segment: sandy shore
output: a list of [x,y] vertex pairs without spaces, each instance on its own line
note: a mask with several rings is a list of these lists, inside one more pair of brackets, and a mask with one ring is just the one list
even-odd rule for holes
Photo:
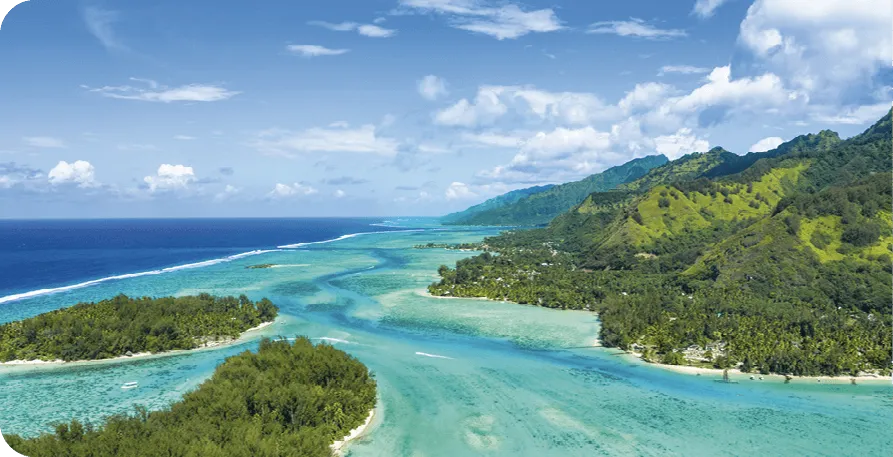
[[[862,374],[858,376],[791,376],[790,383],[807,383],[850,384],[854,378],[857,384],[863,383],[878,384],[891,383],[893,377],[867,374]],[[641,358],[641,354],[630,352],[622,351],[625,356],[653,367],[688,375],[714,377],[721,380],[724,370],[720,369],[679,365],[669,365],[645,361]],[[772,374],[746,373],[734,368],[728,370],[730,380],[740,382],[785,382],[785,375]]]
[[370,425],[375,413],[375,407],[370,412],[365,422],[356,428],[350,431],[348,435],[341,440],[335,441],[330,447],[336,455],[342,455],[347,445],[352,440],[356,439],[364,433]]
[[245,330],[238,338],[232,339],[232,338],[206,342],[197,348],[185,350],[175,350],[156,353],[146,352],[136,353],[130,356],[120,356],[112,358],[93,360],[88,360],[66,361],[59,359],[50,361],[42,360],[16,360],[5,362],[0,362],[0,367],[23,366],[58,365],[79,364],[91,364],[117,362],[125,360],[130,360],[151,357],[160,357],[179,354],[186,352],[191,352],[224,347],[244,341],[251,333],[262,329],[273,324],[275,321],[265,322],[255,327]]

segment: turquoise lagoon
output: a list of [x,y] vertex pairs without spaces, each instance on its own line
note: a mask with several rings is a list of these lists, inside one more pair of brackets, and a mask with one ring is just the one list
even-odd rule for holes
[[[379,383],[380,400],[371,428],[347,449],[350,456],[412,457],[482,455],[501,456],[688,455],[893,455],[893,388],[889,384],[829,385],[798,379],[789,384],[740,378],[738,384],[717,383],[715,377],[679,374],[634,361],[613,350],[595,346],[599,323],[593,314],[470,299],[443,299],[426,296],[425,287],[437,278],[436,268],[470,255],[466,252],[411,248],[415,244],[476,241],[494,230],[432,230],[371,234],[256,255],[205,267],[121,280],[0,304],[0,322],[23,318],[78,302],[102,299],[121,293],[135,295],[246,294],[255,299],[268,297],[282,308],[278,321],[234,346],[126,361],[0,368],[0,427],[4,432],[32,435],[51,430],[54,422],[75,418],[96,423],[109,414],[132,411],[135,404],[160,409],[203,382],[226,357],[256,347],[259,337],[307,335],[353,354],[370,367]],[[245,269],[260,262],[278,265],[269,269]],[[138,381],[137,389],[121,390],[122,383]]]

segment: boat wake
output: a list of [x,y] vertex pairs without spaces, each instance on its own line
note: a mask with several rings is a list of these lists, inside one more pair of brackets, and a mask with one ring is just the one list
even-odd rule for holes
[[152,275],[156,275],[188,269],[200,268],[231,261],[247,257],[272,252],[280,251],[280,249],[275,249],[271,250],[256,250],[238,254],[222,258],[170,267],[161,269],[135,273],[116,275],[62,287],[43,289],[0,297],[0,304],[45,295],[68,291],[87,287],[110,281],[133,278]]
[[453,358],[445,356],[420,352],[415,352],[416,355],[418,355],[433,358],[445,359],[454,360]]

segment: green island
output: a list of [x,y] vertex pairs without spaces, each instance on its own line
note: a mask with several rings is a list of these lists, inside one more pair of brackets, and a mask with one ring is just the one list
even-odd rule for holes
[[252,265],[244,267],[247,269],[265,269],[272,268],[276,266],[276,264],[259,264],[257,265]]
[[438,269],[442,279],[428,288],[436,296],[481,297],[563,309],[581,309],[599,312],[602,344],[637,353],[650,362],[795,375],[886,375],[890,373],[893,323],[890,306],[891,262],[893,227],[891,200],[891,113],[863,133],[844,141],[831,131],[800,136],[766,153],[737,156],[719,148],[689,155],[653,169],[640,178],[608,191],[593,193],[543,228],[508,231],[484,241],[487,252]]
[[106,359],[147,352],[155,353],[168,351],[193,349],[221,340],[233,340],[245,331],[264,323],[272,322],[278,314],[278,308],[266,298],[253,302],[243,295],[239,297],[217,297],[204,293],[196,296],[154,298],[147,297],[134,298],[121,295],[95,303],[81,303],[23,320],[0,325],[0,362],[41,360],[46,361],[74,361]]
[[263,339],[257,353],[247,351],[229,358],[216,369],[212,377],[167,409],[149,412],[141,407],[132,415],[113,415],[98,427],[76,421],[56,425],[55,432],[28,439],[15,435],[3,435],[6,442],[18,452],[31,457],[84,456],[98,457],[127,456],[180,456],[225,457],[284,456],[319,457],[332,455],[332,443],[343,438],[353,429],[363,424],[376,403],[376,383],[365,366],[353,357],[326,344],[313,345],[308,338],[300,337],[293,341]]

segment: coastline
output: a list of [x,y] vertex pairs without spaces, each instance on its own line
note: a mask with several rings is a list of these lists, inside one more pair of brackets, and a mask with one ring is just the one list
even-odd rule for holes
[[370,411],[364,423],[352,430],[344,437],[340,440],[336,440],[330,447],[335,455],[341,456],[349,443],[358,438],[366,432],[375,414],[376,408],[374,407]]
[[217,341],[208,341],[197,347],[192,349],[183,349],[167,351],[157,353],[145,352],[136,353],[129,356],[124,355],[111,358],[92,360],[84,360],[66,361],[59,359],[49,361],[43,360],[16,360],[4,362],[0,362],[0,368],[9,367],[61,366],[74,364],[81,365],[119,362],[128,360],[161,357],[191,352],[220,348],[235,344],[244,341],[247,337],[249,333],[257,331],[274,324],[276,320],[265,322],[257,326],[248,329],[241,333],[238,338],[230,338]]
[[[685,365],[670,365],[644,360],[641,354],[616,348],[604,347],[600,339],[597,335],[593,347],[601,347],[605,349],[615,349],[627,358],[642,363],[643,365],[690,376],[716,376],[721,379],[724,370],[720,369]],[[829,376],[825,375],[809,376],[798,376],[792,375],[789,383],[796,382],[803,383],[807,382],[819,384],[852,384],[854,379],[857,385],[861,383],[875,385],[893,383],[893,377],[870,374],[861,374],[857,376],[844,375],[840,376]],[[764,374],[743,372],[736,368],[730,368],[728,371],[731,379],[740,382],[746,381],[751,382],[786,382],[786,376],[781,374]],[[440,299],[460,299],[491,301],[496,302],[520,304],[505,300],[495,300],[484,297],[435,296],[426,289],[421,289],[417,292],[423,296]],[[598,315],[598,312],[590,311],[594,314]],[[754,375],[753,381],[749,378]]]

